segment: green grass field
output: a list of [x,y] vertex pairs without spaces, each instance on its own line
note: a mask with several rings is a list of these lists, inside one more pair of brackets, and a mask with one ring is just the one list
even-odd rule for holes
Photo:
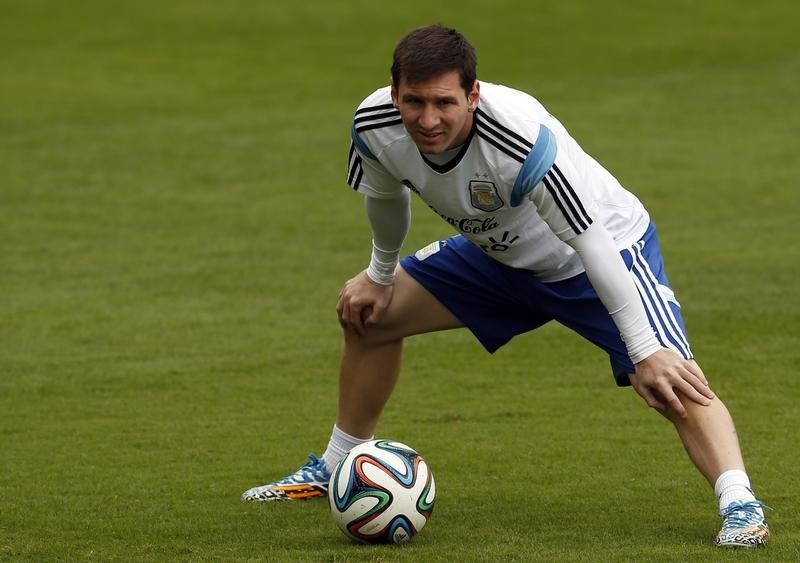
[[[488,561],[797,561],[800,557],[800,439],[800,255],[797,233],[800,113],[800,7],[792,0],[710,2],[487,2],[429,3],[188,1],[0,0],[0,559],[14,561],[244,561]],[[711,545],[719,524],[712,492],[687,460],[672,428],[629,390],[615,389],[603,354],[556,325],[519,338],[491,357],[464,331],[409,340],[403,376],[378,432],[413,445],[425,456],[437,477],[438,499],[432,520],[416,540],[400,548],[353,545],[336,529],[323,502],[265,505],[242,504],[241,491],[293,471],[309,451],[322,452],[333,422],[340,336],[333,306],[343,281],[367,264],[370,238],[360,201],[344,183],[351,113],[363,96],[387,82],[391,48],[404,31],[434,21],[459,27],[479,49],[479,77],[530,91],[561,119],[585,147],[642,198],[658,224],[663,248],[698,358],[735,417],[756,493],[771,507],[773,542],[759,552],[722,552]],[[446,225],[417,201],[407,252],[450,233]]]

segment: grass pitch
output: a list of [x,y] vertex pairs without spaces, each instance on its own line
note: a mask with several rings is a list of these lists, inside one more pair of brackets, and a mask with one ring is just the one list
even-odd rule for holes
[[[529,2],[461,2],[455,5],[306,2],[198,2],[0,1],[0,560],[203,560],[404,561],[799,560],[800,490],[796,471],[800,356],[800,259],[796,235],[800,77],[796,2]],[[711,547],[718,525],[712,493],[684,456],[673,430],[629,391],[614,388],[603,354],[555,325],[517,339],[491,358],[463,331],[409,340],[404,374],[379,428],[380,435],[404,441],[424,454],[437,478],[438,497],[432,520],[418,538],[401,548],[354,546],[333,526],[324,503],[243,505],[240,491],[294,470],[308,451],[322,452],[334,417],[339,335],[333,307],[341,284],[368,261],[369,235],[359,199],[344,183],[350,116],[364,95],[386,82],[392,44],[409,28],[436,21],[459,27],[479,49],[479,77],[528,90],[560,117],[582,144],[643,199],[658,224],[671,278],[683,305],[695,353],[735,418],[756,493],[770,506],[773,541],[765,551],[731,554]],[[407,252],[451,233],[437,217],[417,205]]]

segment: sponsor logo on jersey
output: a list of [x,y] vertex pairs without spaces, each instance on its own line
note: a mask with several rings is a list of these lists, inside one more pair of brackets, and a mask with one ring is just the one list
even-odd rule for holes
[[442,217],[450,224],[463,233],[472,234],[480,234],[497,228],[498,224],[495,217],[479,218],[465,218],[457,219],[439,215]]
[[471,180],[468,188],[470,196],[470,200],[473,207],[486,212],[490,212],[495,211],[503,207],[504,203],[500,196],[494,183],[486,181]]
[[504,252],[510,249],[510,247],[521,237],[505,230],[499,239],[496,239],[490,235],[486,244],[481,244],[480,246],[483,251],[487,253],[492,252]]
[[497,228],[499,224],[494,216],[482,218],[453,218],[438,212],[433,206],[428,206],[450,225],[459,231],[466,234],[479,234],[493,230]]

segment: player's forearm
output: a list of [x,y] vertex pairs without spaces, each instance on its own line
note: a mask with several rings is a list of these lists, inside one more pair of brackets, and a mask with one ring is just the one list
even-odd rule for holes
[[610,314],[621,334],[633,363],[638,363],[662,348],[651,326],[637,289],[622,259],[610,234],[600,224],[593,224],[589,229],[569,242],[580,256],[587,274],[598,295]]
[[373,236],[372,245],[373,245],[370,263],[367,269],[367,274],[372,281],[384,285],[388,285],[394,282],[395,269],[399,261],[399,255],[410,225],[410,194],[404,190],[398,198],[384,199],[365,197],[365,208],[371,227]]

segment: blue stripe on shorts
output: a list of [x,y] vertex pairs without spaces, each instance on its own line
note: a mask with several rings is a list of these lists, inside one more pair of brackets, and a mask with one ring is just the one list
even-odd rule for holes
[[[554,320],[573,330],[608,353],[616,383],[621,386],[630,385],[628,375],[635,370],[616,326],[584,273],[569,279],[552,283],[542,283],[531,271],[512,268],[494,260],[462,236],[458,235],[437,243],[439,248],[406,257],[401,262],[403,268],[467,326],[489,352],[494,352],[514,337]],[[637,285],[650,321],[662,345],[674,350],[687,359],[692,357],[679,305],[669,285],[655,228],[652,222],[642,239],[621,254]]]

